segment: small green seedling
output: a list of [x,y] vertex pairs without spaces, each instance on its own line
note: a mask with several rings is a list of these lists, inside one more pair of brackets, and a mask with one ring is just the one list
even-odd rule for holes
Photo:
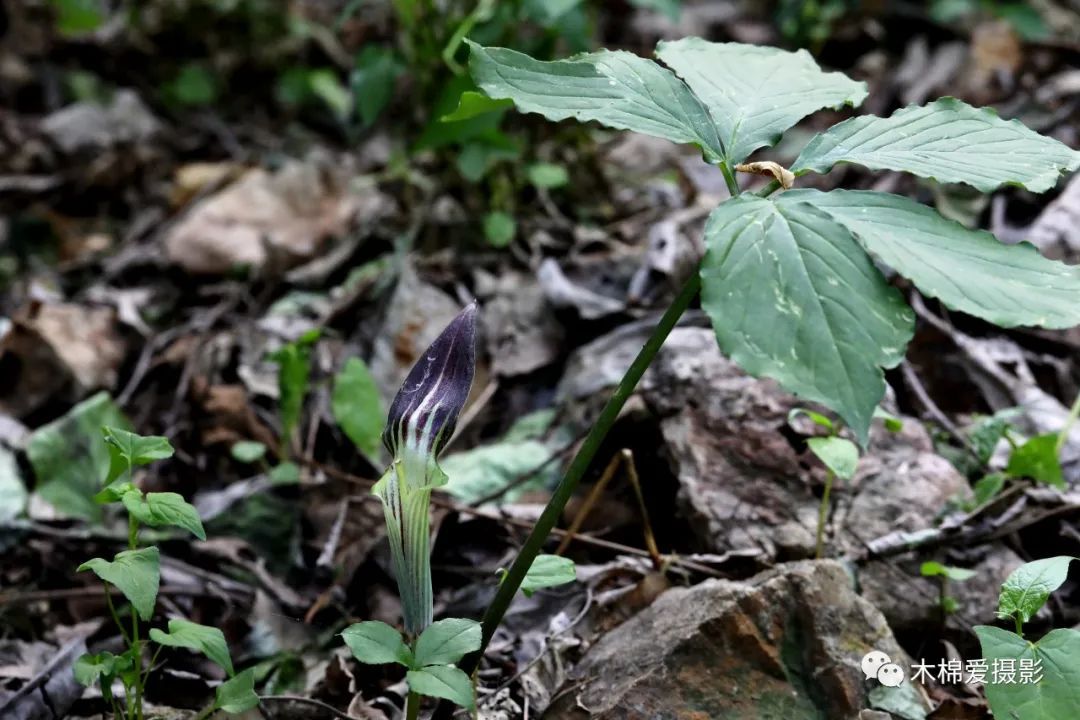
[[279,410],[281,422],[281,435],[279,452],[282,462],[287,462],[291,458],[295,432],[300,420],[304,402],[309,389],[311,349],[321,335],[321,331],[316,328],[305,333],[297,339],[284,345],[269,355],[268,359],[278,365]]
[[[849,481],[854,475],[859,457],[858,447],[849,440],[839,437],[840,427],[826,416],[813,411],[801,408],[793,408],[788,415],[789,425],[797,416],[804,415],[816,424],[828,431],[828,436],[811,437],[807,441],[807,445],[811,452],[826,466],[826,480],[819,508],[816,532],[815,558],[823,558],[826,525],[831,505],[831,490],[836,477]],[[888,422],[896,421],[889,416]]]
[[920,568],[920,574],[924,577],[939,578],[939,602],[943,618],[957,611],[957,600],[947,594],[948,582],[963,582],[975,576],[975,571],[963,568],[947,566],[935,561],[923,562]]
[[[140,621],[147,624],[153,620],[160,579],[160,554],[156,546],[140,546],[139,531],[143,525],[153,527],[172,526],[182,528],[201,540],[206,538],[198,512],[177,493],[143,493],[133,482],[133,469],[173,456],[173,449],[167,438],[158,436],[141,436],[118,428],[105,427],[102,432],[111,458],[105,486],[93,499],[100,504],[121,503],[128,513],[128,549],[117,553],[112,560],[93,558],[79,566],[78,571],[91,570],[103,581],[108,608],[128,647],[119,656],[109,652],[82,655],[74,666],[76,680],[87,687],[97,682],[116,719],[142,720],[145,682],[162,647],[181,647],[200,652],[224,669],[231,679],[218,687],[216,701],[207,711],[240,712],[259,704],[253,689],[252,669],[236,675],[221,629],[204,626],[178,618],[169,620],[167,632],[156,628],[149,629],[148,640],[158,645],[153,658],[144,671],[143,654],[146,641],[142,638]],[[126,626],[112,599],[113,586],[129,601],[130,624]],[[118,679],[124,688],[124,698],[117,698],[111,690]]]
[[985,693],[994,717],[1024,720],[1057,720],[1077,716],[1076,688],[1080,686],[1080,631],[1069,628],[1054,629],[1035,642],[1023,638],[1023,627],[1045,604],[1049,596],[1065,582],[1072,557],[1058,556],[1026,563],[1013,572],[1003,584],[999,600],[998,615],[1003,619],[1014,619],[1016,633],[989,625],[974,627],[981,645],[983,657],[994,672],[986,678]]

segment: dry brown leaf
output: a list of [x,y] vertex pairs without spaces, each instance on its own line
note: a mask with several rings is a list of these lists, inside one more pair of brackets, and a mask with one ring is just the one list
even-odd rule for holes
[[312,163],[291,161],[273,174],[260,168],[251,170],[220,192],[196,205],[187,216],[170,229],[163,242],[169,261],[194,274],[225,274],[239,267],[249,267],[254,273],[274,275],[316,255],[329,237],[342,235],[347,231],[356,207],[356,198],[347,192],[343,181]]
[[758,161],[756,162],[738,164],[735,169],[740,172],[762,175],[771,175],[785,189],[790,189],[794,182],[795,177],[793,173],[776,162],[770,161]]
[[0,342],[0,356],[5,357],[5,366],[15,370],[5,379],[0,407],[17,416],[34,409],[64,388],[69,380],[74,382],[76,396],[81,396],[92,390],[113,387],[117,380],[118,369],[125,356],[126,344],[116,329],[116,312],[110,308],[88,307],[70,303],[52,303],[32,302],[15,313],[11,330]]

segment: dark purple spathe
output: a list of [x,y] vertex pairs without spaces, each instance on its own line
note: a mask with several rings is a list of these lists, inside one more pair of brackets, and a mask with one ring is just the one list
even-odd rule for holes
[[436,457],[452,436],[458,417],[468,398],[474,374],[477,306],[474,301],[458,314],[416,362],[395,397],[388,412],[387,424],[382,440],[392,456],[397,457],[405,445],[425,455]]

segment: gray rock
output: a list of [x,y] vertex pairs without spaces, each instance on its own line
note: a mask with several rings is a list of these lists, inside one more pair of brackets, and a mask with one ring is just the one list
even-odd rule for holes
[[[825,469],[807,450],[798,451],[786,426],[790,409],[807,405],[770,380],[752,378],[719,352],[711,328],[676,327],[641,383],[641,393],[648,407],[658,416],[666,454],[679,483],[678,500],[702,551],[717,552],[749,548],[761,549],[765,563],[804,559],[813,555],[818,510]],[[949,500],[971,493],[967,481],[942,457],[933,452],[932,441],[918,420],[906,417],[901,432],[892,434],[876,423],[853,481],[838,481],[833,488],[834,508],[829,521],[828,555],[862,555],[868,542],[897,531],[914,532],[931,528]],[[919,576],[920,556],[899,556],[886,562],[869,562],[860,569],[858,582],[896,628],[908,629],[938,619],[938,586]],[[624,327],[580,349],[570,360],[558,394],[565,399],[595,393],[621,375],[642,344],[641,334]],[[996,607],[996,592],[984,599],[986,607]]]
[[[603,636],[586,654],[573,673],[568,687],[575,688],[561,697],[544,717],[666,720],[680,718],[708,718],[716,720],[846,720],[859,718],[860,712],[872,708],[868,693],[879,684],[866,678],[860,668],[861,658],[871,650],[882,651],[906,671],[910,664],[879,611],[856,594],[844,568],[836,561],[807,561],[787,564],[743,582],[710,580],[692,587],[669,590],[635,617]],[[906,681],[897,688],[881,688],[896,696],[891,704],[908,708],[912,718],[926,717],[917,691]]]

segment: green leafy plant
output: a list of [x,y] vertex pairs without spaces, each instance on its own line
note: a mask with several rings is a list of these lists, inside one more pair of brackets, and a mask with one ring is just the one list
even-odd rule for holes
[[[201,625],[179,618],[169,619],[167,632],[151,627],[146,640],[142,638],[140,620],[146,624],[153,620],[160,579],[160,556],[157,546],[140,546],[139,533],[142,526],[158,527],[171,526],[182,528],[201,540],[207,539],[198,512],[177,493],[143,493],[133,482],[133,469],[173,456],[173,449],[167,438],[158,436],[141,436],[126,430],[105,426],[102,431],[109,456],[109,466],[104,488],[93,498],[99,504],[121,503],[128,513],[128,548],[117,553],[112,560],[93,558],[80,565],[78,571],[92,570],[103,582],[108,608],[128,647],[119,656],[109,652],[82,655],[73,668],[76,680],[86,686],[98,683],[116,718],[142,720],[144,689],[147,677],[162,647],[179,647],[199,652],[223,668],[231,679],[219,686],[216,701],[204,714],[219,709],[235,713],[253,707],[259,702],[253,690],[252,670],[236,675],[224,636],[220,629]],[[112,599],[112,588],[118,589],[129,602],[130,625],[126,627]],[[144,671],[143,657],[147,640],[158,645],[153,658]],[[118,679],[125,690],[122,700],[113,695],[112,686]],[[239,685],[248,688],[246,693],[238,690]]]
[[[838,73],[822,72],[807,53],[689,38],[657,45],[658,62],[623,52],[602,51],[546,63],[510,50],[473,45],[470,66],[477,85],[492,98],[511,98],[519,109],[557,120],[574,117],[698,146],[705,160],[721,167],[733,196],[714,210],[705,230],[707,252],[700,269],[703,307],[710,316],[721,348],[750,372],[775,378],[788,389],[837,410],[864,444],[872,412],[884,393],[883,369],[897,365],[913,332],[914,314],[871,262],[874,256],[910,279],[922,291],[950,307],[1004,326],[1068,327],[1080,321],[1080,270],[1042,258],[1031,245],[1006,246],[987,233],[966,228],[907,198],[883,192],[791,190],[770,198],[782,183],[776,179],[759,195],[742,194],[733,173],[756,149],[775,143],[786,128],[817,109],[859,104],[866,96],[865,86]],[[1038,193],[1052,188],[1061,173],[1080,167],[1080,153],[993,113],[946,97],[924,106],[904,108],[887,117],[861,116],[840,123],[811,139],[790,169],[795,177],[849,163],[971,185],[985,193],[1012,184]]]
[[[547,63],[508,49],[469,43],[469,70],[478,88],[492,99],[511,99],[519,110],[558,120],[590,121],[697,146],[705,161],[720,168],[732,197],[715,208],[705,228],[706,256],[669,306],[591,428],[485,614],[481,644],[485,646],[625,402],[673,326],[699,292],[721,349],[752,374],[774,378],[786,389],[835,410],[864,446],[875,409],[885,393],[884,370],[899,364],[914,330],[914,313],[876,267],[875,259],[890,265],[923,292],[948,306],[1003,326],[1026,325],[1061,328],[1080,323],[1080,270],[1047,260],[1030,245],[1003,245],[987,232],[969,229],[904,196],[869,191],[790,189],[799,175],[827,172],[839,162],[905,172],[945,182],[966,183],[985,193],[1010,184],[1040,193],[1051,188],[1062,174],[1080,167],[1080,153],[1021,125],[949,97],[885,117],[861,116],[840,123],[811,139],[790,169],[771,167],[774,179],[756,194],[743,193],[735,172],[759,172],[764,165],[745,163],[753,151],[775,144],[789,127],[819,109],[859,105],[867,95],[865,84],[820,69],[808,53],[688,38],[657,45],[658,62],[625,52],[599,51]],[[464,669],[475,670],[479,652],[461,661]]]
[[408,643],[396,629],[378,621],[368,621],[355,624],[343,631],[342,636],[355,657],[362,662],[373,664],[399,663],[407,668],[406,678],[410,691],[406,713],[407,720],[414,720],[419,714],[419,695],[445,699],[466,708],[475,707],[474,690],[471,678],[453,664],[466,654],[479,648],[481,634],[479,622],[455,617],[433,622],[423,630],[412,644]]
[[1075,689],[1080,681],[1080,631],[1065,628],[1052,630],[1036,642],[1026,640],[1023,635],[1023,624],[1031,620],[1046,602],[1050,594],[1066,581],[1070,562],[1075,558],[1059,556],[1026,563],[1013,572],[1003,584],[999,600],[998,614],[1002,619],[1014,619],[1016,632],[990,626],[978,626],[974,628],[980,642],[983,656],[994,667],[1001,667],[1005,663],[1022,672],[1026,666],[1034,674],[1030,682],[1009,682],[989,677],[985,687],[987,700],[995,717],[1014,718],[1021,720],[1052,720],[1074,716],[1076,709]]
[[269,355],[268,359],[278,365],[279,412],[281,421],[281,434],[278,452],[281,464],[271,470],[271,477],[279,482],[296,482],[300,470],[291,462],[296,432],[310,384],[310,361],[312,348],[321,335],[321,331],[317,328],[305,333],[294,341],[287,343]]

